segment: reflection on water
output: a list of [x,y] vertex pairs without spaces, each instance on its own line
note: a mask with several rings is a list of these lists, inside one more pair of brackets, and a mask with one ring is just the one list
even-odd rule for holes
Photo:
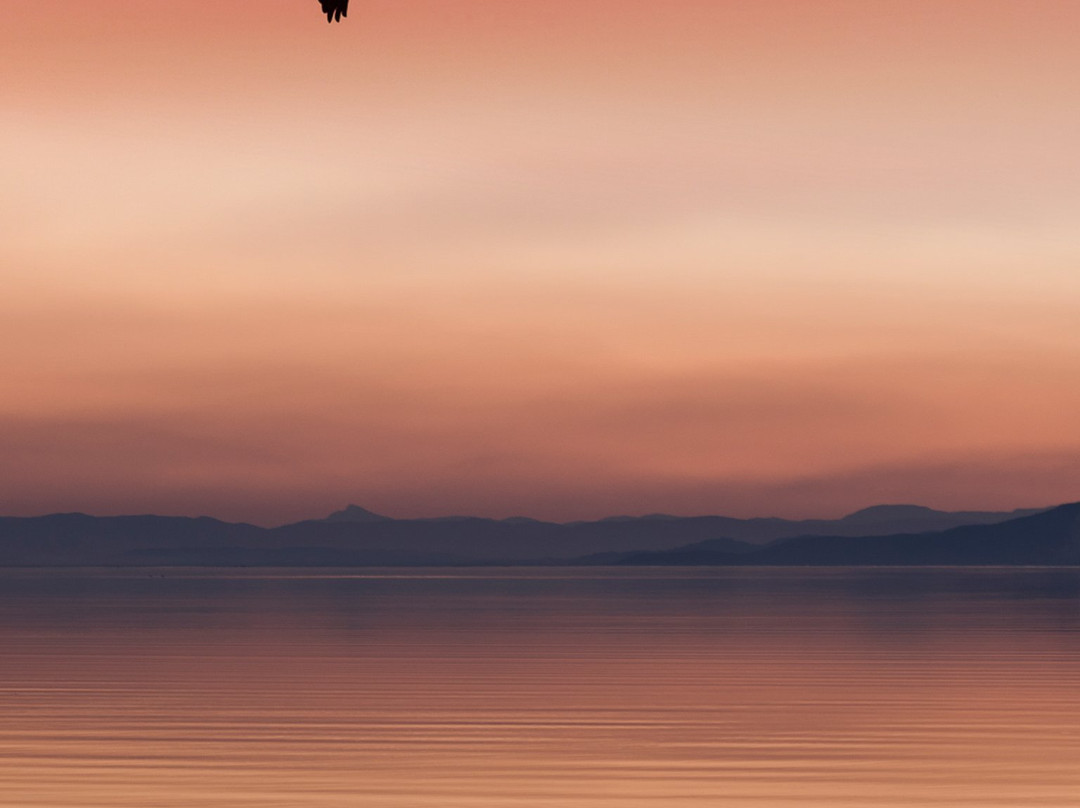
[[395,573],[17,572],[0,573],[0,805],[24,808],[110,806],[227,808],[634,806],[1055,806],[1077,808],[1080,796],[1080,572],[1067,570],[604,570],[588,569]]

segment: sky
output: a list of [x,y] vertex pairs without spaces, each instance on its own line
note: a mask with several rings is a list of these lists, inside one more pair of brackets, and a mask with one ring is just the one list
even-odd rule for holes
[[1055,0],[817,0],[354,0],[348,21],[329,26],[313,0],[93,1],[47,13],[33,3],[0,1],[0,514],[56,512],[202,514],[269,525],[323,514],[351,502],[395,516],[522,515],[563,520],[646,513],[830,517],[880,502],[913,502],[946,509],[1011,509],[1080,499],[1080,4]]

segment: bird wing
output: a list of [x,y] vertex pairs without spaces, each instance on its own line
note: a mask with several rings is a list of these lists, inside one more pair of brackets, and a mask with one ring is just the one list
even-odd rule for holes
[[328,21],[340,21],[342,17],[347,15],[348,4],[349,0],[320,0],[323,12],[327,15]]

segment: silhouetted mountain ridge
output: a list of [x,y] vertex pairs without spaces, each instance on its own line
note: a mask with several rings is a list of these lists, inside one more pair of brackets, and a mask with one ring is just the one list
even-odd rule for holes
[[708,541],[663,551],[625,554],[607,559],[609,564],[677,566],[711,565],[732,566],[755,565],[771,566],[928,565],[1080,565],[1080,503],[1074,503],[991,525],[969,525],[938,532],[853,538],[844,536],[805,536],[775,541],[769,545],[745,550],[728,548]]
[[[861,511],[839,520],[737,519],[719,516],[684,517],[653,515],[561,524],[520,517],[503,520],[468,517],[425,519],[395,519],[352,505],[325,518],[269,528],[202,517],[129,516],[97,517],[79,513],[26,518],[0,517],[0,566],[348,566],[566,563],[677,563],[724,563],[728,555],[738,563],[876,563],[886,545],[895,545],[895,557],[931,558],[919,540],[901,541],[902,537],[937,535],[959,516],[914,506],[882,506]],[[964,517],[1010,525],[1009,517],[1032,511],[1010,513],[967,513]],[[998,556],[1026,558],[1023,552],[1003,552]],[[989,528],[994,525],[976,524],[963,529]],[[873,540],[885,533],[886,542]]]
[[[933,518],[942,513],[933,509],[923,506],[907,504],[884,504],[867,507],[842,517],[841,522],[877,522],[888,519],[906,519]],[[966,515],[976,516],[976,513],[970,513]],[[960,512],[951,512],[955,515]]]
[[343,509],[332,513],[323,520],[329,522],[364,522],[387,521],[391,518],[376,513],[354,504],[350,504]]

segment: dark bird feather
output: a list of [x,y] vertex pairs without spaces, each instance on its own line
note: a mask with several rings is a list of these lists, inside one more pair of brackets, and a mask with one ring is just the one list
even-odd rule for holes
[[342,17],[347,16],[348,4],[349,0],[320,0],[323,13],[327,14],[328,22],[336,21],[340,21]]

